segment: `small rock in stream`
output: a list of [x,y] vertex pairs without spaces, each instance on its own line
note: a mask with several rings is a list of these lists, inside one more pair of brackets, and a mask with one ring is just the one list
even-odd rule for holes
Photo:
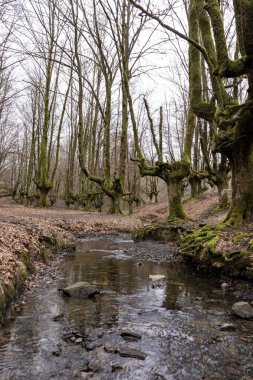
[[123,369],[123,368],[120,364],[116,363],[113,363],[112,366],[112,372],[115,372]]
[[122,338],[128,341],[137,341],[141,339],[143,337],[140,334],[127,330],[123,331],[122,331],[120,335],[121,335]]
[[58,357],[61,355],[62,350],[60,349],[57,350],[52,352],[52,355]]
[[233,304],[232,308],[232,312],[237,316],[243,319],[253,319],[253,308],[249,303],[244,301],[241,301],[234,304]]
[[222,331],[235,331],[236,329],[236,328],[233,324],[227,323],[226,323],[222,325],[219,330]]
[[145,360],[147,356],[147,354],[139,350],[134,349],[130,348],[121,348],[119,351],[119,355],[122,357],[126,357],[133,358],[141,360]]
[[63,293],[68,296],[75,298],[86,298],[90,297],[95,294],[98,293],[98,290],[96,286],[91,284],[87,282],[81,281],[82,282],[77,282],[63,289]]
[[96,349],[98,347],[102,345],[96,342],[84,342],[82,345],[82,347],[86,349],[88,351],[92,351]]
[[152,282],[164,280],[165,279],[165,275],[155,274],[157,275],[149,275],[149,280],[154,281]]
[[61,320],[64,316],[64,313],[60,314],[52,318],[52,321],[57,322]]
[[104,347],[105,352],[110,353],[114,353],[114,354],[118,353],[118,349],[114,347],[109,344],[106,344]]

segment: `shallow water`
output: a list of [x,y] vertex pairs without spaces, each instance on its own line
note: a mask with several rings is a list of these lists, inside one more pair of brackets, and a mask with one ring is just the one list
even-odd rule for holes
[[[253,294],[251,285],[241,285],[225,293],[221,290],[221,280],[195,275],[191,270],[176,261],[172,251],[170,261],[161,263],[150,260],[142,260],[128,256],[129,252],[138,251],[138,244],[134,244],[127,236],[117,237],[116,236],[80,240],[77,245],[76,253],[65,257],[59,268],[54,263],[51,272],[51,277],[41,280],[38,287],[29,296],[22,310],[13,321],[2,329],[2,334],[9,340],[0,350],[0,379],[72,379],[76,378],[107,379],[190,379],[253,379],[253,321],[240,320],[230,315],[231,305],[240,298],[248,300]],[[65,297],[57,290],[78,281],[86,281],[96,284],[100,292],[93,299],[76,299]],[[147,356],[145,360],[120,356],[119,352],[127,347],[144,352]],[[123,329],[141,334],[141,339],[134,341],[125,341],[120,335]],[[145,243],[145,249],[152,257],[156,251],[169,249],[165,245]],[[165,280],[155,285],[148,278],[149,274],[165,274]],[[236,331],[220,331],[220,327],[226,323],[231,323],[236,327]],[[69,337],[82,337],[82,343],[73,343]]]

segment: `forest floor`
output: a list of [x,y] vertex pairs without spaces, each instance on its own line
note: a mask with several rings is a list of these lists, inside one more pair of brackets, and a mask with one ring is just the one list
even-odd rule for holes
[[[69,209],[57,206],[50,209],[42,209],[27,207],[13,203],[10,198],[0,198],[0,321],[1,319],[1,304],[5,307],[8,302],[7,295],[10,302],[19,286],[24,284],[24,279],[31,283],[44,266],[52,249],[73,246],[77,237],[93,234],[106,234],[113,231],[117,232],[132,232],[145,224],[153,222],[158,223],[166,220],[167,212],[167,203],[161,203],[146,205],[135,209],[131,216],[126,215],[122,216],[109,215],[105,213],[91,212]],[[218,210],[218,196],[214,193],[203,193],[198,199],[185,201],[185,209],[188,216],[199,223],[210,224],[219,224],[224,218],[227,212]],[[223,249],[226,244],[231,251],[237,248],[236,244],[231,244],[231,239],[226,235],[223,241],[219,242]]]

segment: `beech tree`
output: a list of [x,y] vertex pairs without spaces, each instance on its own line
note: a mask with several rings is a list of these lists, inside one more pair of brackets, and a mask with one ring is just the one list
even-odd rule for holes
[[18,126],[16,121],[12,116],[17,93],[14,84],[14,76],[12,72],[16,62],[16,58],[10,50],[12,42],[12,35],[15,31],[16,27],[15,23],[17,19],[14,10],[15,0],[2,0],[0,3],[0,182],[5,182],[6,185],[12,187],[18,182],[17,176],[11,175],[14,158],[16,158],[18,146]]
[[[232,58],[227,44],[224,19],[218,0],[191,0],[189,10],[190,14],[189,25],[189,36],[177,31],[149,10],[134,1],[129,0],[145,14],[156,20],[162,26],[171,32],[176,34],[188,42],[190,51],[190,66],[193,72],[192,89],[190,97],[194,114],[200,118],[211,122],[215,135],[213,150],[225,155],[228,159],[232,170],[232,201],[230,211],[226,219],[229,224],[239,224],[253,219],[253,176],[252,169],[253,137],[252,133],[253,93],[253,45],[252,41],[253,5],[253,1],[240,0],[233,0],[233,8],[236,32],[236,42],[238,49],[238,57]],[[212,101],[208,102],[203,100],[200,60],[200,54],[204,58],[209,74],[213,94]],[[246,78],[248,85],[246,100],[240,103],[235,91],[232,95],[225,86],[226,79],[232,79],[235,86],[242,75]]]

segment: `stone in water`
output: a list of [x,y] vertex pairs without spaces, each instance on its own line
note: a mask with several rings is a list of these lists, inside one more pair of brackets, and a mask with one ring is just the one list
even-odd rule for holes
[[149,280],[154,281],[160,281],[164,279],[165,279],[165,275],[157,274],[155,275],[149,275]]
[[62,290],[64,294],[74,298],[87,298],[97,293],[98,293],[97,287],[96,286],[84,281],[82,282],[78,282],[71,285]]

